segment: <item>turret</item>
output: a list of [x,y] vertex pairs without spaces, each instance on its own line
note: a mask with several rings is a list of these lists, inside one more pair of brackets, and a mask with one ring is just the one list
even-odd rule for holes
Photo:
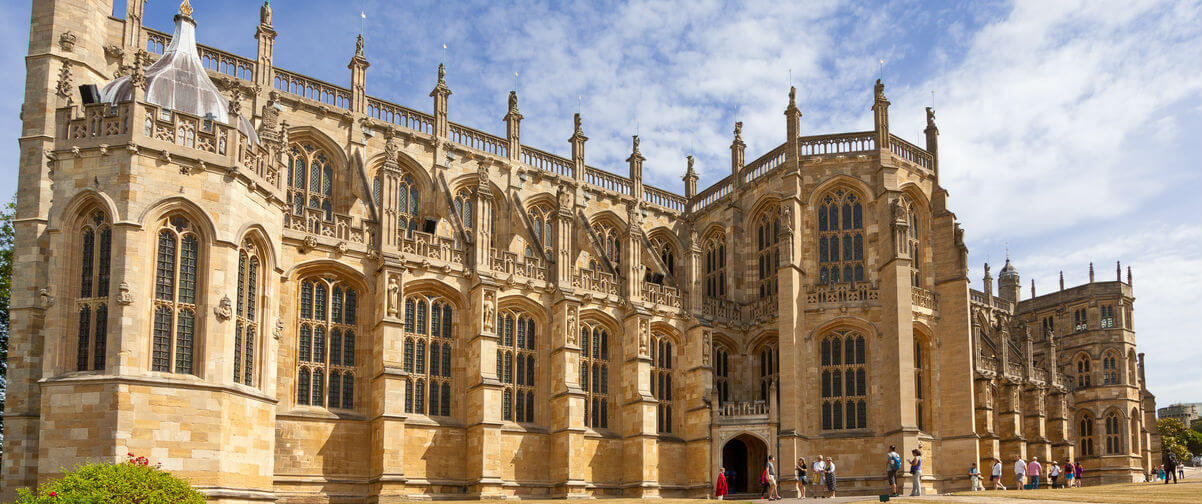
[[1003,299],[1016,303],[1019,301],[1021,284],[1019,274],[1017,270],[1011,263],[1007,256],[1005,264],[998,277],[998,295]]
[[690,154],[687,158],[687,168],[686,173],[682,178],[685,184],[685,195],[687,200],[690,200],[696,196],[697,188],[697,184],[699,177],[694,168],[694,157]]
[[993,296],[993,278],[990,271],[990,267],[988,263],[984,263],[983,291],[986,298],[991,300]]

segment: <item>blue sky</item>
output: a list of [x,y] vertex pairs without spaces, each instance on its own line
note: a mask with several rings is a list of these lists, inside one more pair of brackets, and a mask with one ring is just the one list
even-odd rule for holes
[[[749,161],[782,142],[788,85],[797,85],[804,135],[871,129],[871,84],[883,73],[891,106],[891,131],[920,145],[924,106],[934,102],[941,131],[941,176],[970,245],[975,289],[980,287],[981,263],[988,260],[999,269],[1007,248],[1023,279],[1025,297],[1033,277],[1039,293],[1054,289],[1061,269],[1069,286],[1087,281],[1089,261],[1094,261],[1100,279],[1113,279],[1115,260],[1134,267],[1138,342],[1147,356],[1149,382],[1160,403],[1202,400],[1202,330],[1193,315],[1202,311],[1202,166],[1195,154],[1202,132],[1202,1],[845,2],[836,0],[798,2],[646,1],[586,2],[300,1],[273,1],[277,66],[342,85],[349,81],[348,61],[361,26],[367,38],[368,94],[426,111],[445,43],[451,120],[502,135],[506,96],[517,80],[525,143],[566,155],[573,112],[582,112],[590,165],[625,174],[631,134],[640,133],[646,179],[655,185],[681,193],[685,154],[696,153],[704,187],[728,173],[732,123],[743,120]],[[243,55],[254,56],[258,2],[194,0],[200,42]],[[0,164],[0,195],[15,192],[20,78],[1,80],[0,129],[6,163]],[[21,69],[28,36],[29,1],[0,0],[0,65]],[[169,32],[177,1],[153,0],[143,17],[149,26]]]

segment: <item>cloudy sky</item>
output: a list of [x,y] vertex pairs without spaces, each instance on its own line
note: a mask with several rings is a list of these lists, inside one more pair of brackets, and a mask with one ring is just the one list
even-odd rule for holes
[[[356,34],[363,30],[367,38],[368,93],[428,112],[437,63],[447,63],[451,120],[503,135],[506,93],[517,86],[525,143],[567,154],[572,112],[582,112],[590,164],[624,174],[631,134],[639,132],[648,182],[681,193],[686,154],[695,153],[704,187],[728,173],[732,123],[743,120],[749,161],[782,142],[788,86],[797,86],[804,135],[871,129],[871,84],[883,74],[894,133],[920,144],[924,107],[935,104],[940,130],[942,180],[952,194],[951,206],[966,229],[978,289],[984,261],[1000,266],[1007,249],[1023,277],[1025,296],[1033,278],[1040,293],[1054,289],[1061,269],[1069,286],[1087,281],[1089,262],[1094,261],[1100,279],[1113,279],[1115,260],[1133,266],[1137,297],[1135,318],[1140,350],[1147,353],[1147,376],[1159,402],[1202,401],[1202,327],[1188,314],[1202,312],[1202,164],[1194,153],[1202,142],[1202,1],[1189,1],[845,2],[834,0],[783,2],[664,1],[560,2],[343,0],[339,2],[276,0],[276,65],[345,86]],[[200,42],[254,57],[258,4],[248,0],[193,0]],[[0,129],[6,163],[0,163],[0,195],[15,192],[20,78],[0,80]],[[29,0],[0,0],[0,66],[21,69],[28,36]],[[175,0],[152,0],[144,22],[169,32]]]

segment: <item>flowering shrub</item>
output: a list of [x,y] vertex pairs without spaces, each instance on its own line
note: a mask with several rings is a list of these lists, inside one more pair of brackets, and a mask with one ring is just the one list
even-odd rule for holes
[[36,494],[27,489],[19,489],[16,504],[204,504],[204,497],[185,482],[160,469],[160,464],[152,466],[147,458],[129,453],[125,463],[111,464],[103,463],[83,465],[65,474],[62,478],[43,484]]

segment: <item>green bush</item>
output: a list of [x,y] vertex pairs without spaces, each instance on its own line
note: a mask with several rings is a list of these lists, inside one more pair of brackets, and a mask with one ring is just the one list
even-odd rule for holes
[[19,489],[16,504],[204,504],[206,498],[188,484],[155,466],[150,466],[147,459],[129,454],[129,459],[126,463],[113,464],[101,463],[79,466],[62,477],[42,485],[36,494],[27,489]]

